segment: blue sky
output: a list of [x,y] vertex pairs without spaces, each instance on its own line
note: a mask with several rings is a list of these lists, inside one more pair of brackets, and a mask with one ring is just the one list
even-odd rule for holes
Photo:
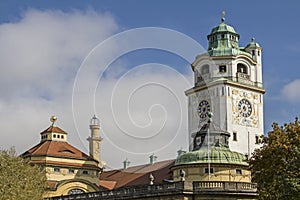
[[[13,41],[22,41],[22,35],[17,35],[17,32],[34,35],[42,41],[52,38],[48,45],[44,47],[47,55],[47,47],[55,43],[57,38],[53,38],[57,33],[51,31],[52,24],[59,23],[54,19],[71,20],[64,25],[72,27],[72,23],[76,24],[72,17],[84,16],[85,21],[78,26],[82,28],[79,38],[83,40],[76,43],[70,40],[70,45],[65,47],[65,51],[72,50],[63,57],[70,57],[67,61],[63,59],[56,59],[58,54],[51,54],[39,63],[37,61],[27,62],[33,66],[38,63],[37,68],[26,68],[19,64],[19,68],[9,71],[10,61],[20,59],[8,53],[5,58],[8,62],[1,61],[1,81],[0,113],[2,121],[2,129],[11,134],[2,133],[6,140],[0,143],[1,147],[6,148],[10,145],[15,145],[20,152],[38,142],[40,131],[48,126],[48,117],[57,113],[61,119],[60,125],[71,132],[75,130],[72,118],[71,106],[72,86],[78,69],[86,54],[102,41],[114,34],[134,28],[147,27],[161,27],[178,31],[194,39],[207,49],[207,36],[213,27],[219,24],[222,10],[226,11],[226,23],[233,26],[240,35],[239,46],[245,46],[253,36],[263,49],[263,78],[266,91],[264,102],[265,118],[265,132],[271,129],[271,124],[275,121],[281,124],[294,120],[295,116],[299,115],[300,89],[300,71],[298,58],[300,52],[299,27],[300,17],[299,12],[300,2],[296,1],[285,2],[281,1],[225,1],[160,1],[156,0],[146,1],[131,0],[119,1],[69,1],[65,0],[45,1],[0,1],[0,38],[4,38],[0,48],[0,52],[5,52],[10,47],[9,38]],[[133,52],[119,58],[112,66],[121,71],[114,78],[119,77],[133,66],[151,62],[164,64],[172,67],[188,77],[191,72],[188,62],[167,52],[150,50],[146,49],[141,51]],[[35,133],[20,136],[21,140],[15,141],[11,135],[26,131],[31,131]],[[136,159],[129,153],[112,161],[115,167],[125,157]],[[83,143],[70,136],[71,141],[81,148],[86,148]],[[59,66],[54,70],[51,64],[43,69],[43,62],[48,63],[54,60],[58,61],[52,65]],[[22,124],[21,128],[11,131],[11,128],[16,121]],[[162,154],[162,159],[173,158],[175,154]],[[22,42],[15,44],[19,54],[24,55],[20,49]],[[46,78],[53,79],[55,87],[51,86],[51,81],[47,82]],[[14,40],[13,35],[8,33],[15,33],[20,40]],[[38,23],[44,26],[43,30],[38,29]],[[41,15],[40,22],[33,17]],[[38,111],[39,106],[44,107],[45,111]],[[44,73],[50,75],[43,77],[38,73]],[[49,51],[56,52],[54,45]],[[16,70],[24,73],[16,75]],[[52,23],[46,24],[49,18]],[[88,119],[83,126],[87,127]],[[67,103],[60,99],[68,99]],[[140,158],[136,163],[144,161]],[[125,70],[120,65],[127,66]],[[30,117],[26,119],[26,112]],[[63,68],[70,65],[72,68]],[[31,55],[36,55],[40,50]],[[32,142],[32,136],[36,138]],[[63,109],[69,106],[68,110]],[[103,156],[108,159],[108,155]],[[58,72],[58,76],[54,78]]]

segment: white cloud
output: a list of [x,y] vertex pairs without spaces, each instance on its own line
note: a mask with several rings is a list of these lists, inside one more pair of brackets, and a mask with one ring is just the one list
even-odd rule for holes
[[118,30],[118,26],[112,17],[108,14],[97,13],[92,10],[82,11],[75,10],[68,13],[64,13],[60,11],[50,11],[28,10],[24,14],[21,20],[13,23],[0,24],[0,64],[1,68],[0,79],[0,89],[1,95],[0,100],[1,142],[0,144],[2,148],[8,148],[14,145],[20,153],[39,141],[39,133],[51,123],[48,120],[51,115],[58,115],[59,119],[58,124],[64,125],[61,127],[70,132],[74,131],[73,125],[71,108],[72,96],[71,96],[74,79],[81,62],[93,47],[114,33]]
[[[101,117],[103,134],[105,141],[104,148],[109,146],[110,152],[120,152],[115,154],[115,158],[112,163],[106,162],[114,167],[120,166],[121,162],[127,158],[132,161],[139,162],[148,162],[148,156],[155,152],[159,157],[159,159],[166,159],[175,158],[177,150],[181,147],[186,148],[188,145],[187,137],[188,129],[186,97],[183,92],[190,87],[190,83],[186,80],[191,80],[191,74],[183,76],[174,70],[165,66],[157,64],[146,64],[133,69],[122,77],[118,79],[100,82],[98,88],[96,96],[96,108]],[[110,154],[104,152],[103,159],[110,160]]]
[[[132,68],[129,63],[118,59],[106,75],[97,83],[101,71],[106,70],[106,59],[111,59],[121,51],[117,39],[97,51],[93,48],[118,30],[118,25],[109,14],[96,13],[92,10],[71,12],[28,10],[20,21],[0,25],[0,89],[1,95],[0,102],[1,138],[0,144],[2,148],[8,148],[13,145],[21,153],[39,142],[40,137],[39,133],[50,125],[49,119],[52,114],[58,116],[57,125],[69,133],[68,138],[69,142],[87,153],[88,146],[86,139],[89,135],[89,120],[94,111],[100,118],[103,130],[102,158],[106,161],[109,167],[120,167],[123,160],[127,158],[134,164],[148,162],[148,156],[155,151],[160,160],[176,157],[176,152],[180,147],[187,148],[187,99],[184,94],[184,90],[188,89],[191,85],[187,80],[192,81],[192,72],[183,75],[171,68],[157,64],[145,65]],[[169,42],[164,42],[162,46],[169,50],[178,50],[178,55],[192,59],[196,54],[202,52],[193,40],[187,40],[184,35],[171,31],[177,37],[175,45],[171,37]],[[153,37],[141,37],[136,46],[152,46]],[[122,40],[125,49],[130,50],[131,44],[130,35],[125,34],[128,40]],[[168,30],[162,29],[156,33],[164,33],[168,38]],[[80,69],[82,62],[88,55],[88,59]],[[89,74],[84,73],[84,67],[88,68]],[[72,90],[81,87],[77,94]],[[161,44],[161,38],[158,37],[157,44]],[[149,38],[145,42],[142,38]],[[186,43],[179,43],[182,41],[189,41]],[[138,30],[133,34],[139,34]],[[142,33],[147,33],[147,29]]]
[[300,79],[297,79],[285,85],[282,90],[281,93],[284,98],[291,102],[300,102],[300,94],[299,90],[300,86]]
[[[0,63],[2,67],[0,78],[2,86],[0,90],[8,92],[14,91],[14,97],[19,94],[24,95],[33,94],[51,97],[52,95],[56,96],[62,93],[58,88],[63,88],[63,85],[73,78],[78,68],[79,64],[91,48],[116,31],[117,26],[113,20],[109,15],[98,14],[93,11],[79,12],[81,11],[75,11],[71,13],[63,13],[59,11],[45,11],[29,10],[24,14],[24,18],[16,23],[11,23],[0,25],[0,41],[1,45],[0,50]],[[11,82],[13,80],[13,84],[6,85],[3,83]]]

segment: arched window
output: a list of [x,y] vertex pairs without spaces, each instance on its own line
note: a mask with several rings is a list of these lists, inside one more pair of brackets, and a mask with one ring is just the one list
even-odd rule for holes
[[247,66],[243,64],[239,63],[238,65],[237,63],[237,72],[240,73],[248,74]]
[[202,65],[201,72],[203,74],[205,74],[209,73],[209,65],[204,65],[203,67]]

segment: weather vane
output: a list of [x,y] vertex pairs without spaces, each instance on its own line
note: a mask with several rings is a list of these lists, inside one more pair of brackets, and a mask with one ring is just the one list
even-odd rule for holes
[[221,19],[223,23],[225,20],[225,13],[226,15],[225,11],[222,11],[222,19]]

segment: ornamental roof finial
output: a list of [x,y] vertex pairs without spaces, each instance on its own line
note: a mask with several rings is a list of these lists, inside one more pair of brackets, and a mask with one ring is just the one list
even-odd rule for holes
[[222,11],[222,16],[221,21],[224,22],[225,20],[225,13],[226,15],[225,11]]
[[57,121],[57,117],[56,116],[52,116],[50,119],[51,123],[52,121],[52,126],[55,126],[55,122]]

